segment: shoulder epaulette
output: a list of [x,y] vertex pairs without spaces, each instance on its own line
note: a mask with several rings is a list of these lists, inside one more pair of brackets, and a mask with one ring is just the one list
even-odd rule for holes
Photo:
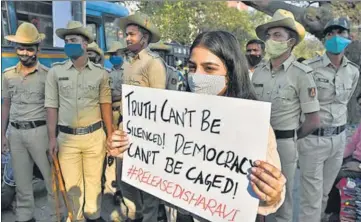
[[359,65],[358,65],[355,63],[349,60],[348,59],[348,63],[354,66],[358,69],[360,69]]
[[53,67],[57,65],[63,65],[69,60],[65,60],[61,62],[54,62],[51,67]]
[[306,73],[310,73],[314,70],[312,68],[307,65],[303,63],[300,63],[296,61],[295,60],[292,64],[296,67],[306,72]]
[[304,60],[302,63],[306,65],[308,65],[322,60],[322,57],[320,56],[318,56],[307,60]]
[[147,53],[154,58],[159,58],[160,56],[158,53],[150,50],[147,50]]
[[16,68],[16,66],[13,66],[9,67],[5,69],[4,69],[3,73],[7,72]]
[[110,74],[112,70],[105,68],[106,71]]
[[49,71],[50,68],[42,64],[40,64],[40,67],[46,71]]

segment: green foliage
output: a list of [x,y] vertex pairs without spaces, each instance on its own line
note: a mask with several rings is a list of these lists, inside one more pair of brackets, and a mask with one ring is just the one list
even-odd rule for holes
[[302,57],[306,58],[304,59],[309,59],[315,57],[317,52],[320,53],[322,53],[324,49],[322,42],[321,42],[315,37],[308,36],[307,38],[306,38],[301,42],[294,48],[293,52],[297,58]]
[[161,31],[163,40],[166,41],[174,40],[183,44],[191,44],[192,42],[198,34],[204,31],[219,30],[229,31],[235,35],[243,47],[248,40],[256,37],[255,32],[255,27],[269,19],[267,15],[257,11],[252,12],[244,11],[240,11],[234,8],[228,7],[226,2],[222,1],[214,1],[210,2],[202,1],[169,1],[159,2],[147,1],[140,3],[140,11],[149,15]]

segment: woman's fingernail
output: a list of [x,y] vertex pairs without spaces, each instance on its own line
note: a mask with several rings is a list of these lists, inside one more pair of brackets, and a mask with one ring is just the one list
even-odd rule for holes
[[251,167],[251,172],[254,173],[258,172],[257,171],[257,170],[254,166],[252,169]]
[[255,180],[257,178],[255,176],[251,174],[250,177],[251,180]]
[[255,165],[259,166],[261,163],[261,162],[257,160],[256,162],[255,160]]

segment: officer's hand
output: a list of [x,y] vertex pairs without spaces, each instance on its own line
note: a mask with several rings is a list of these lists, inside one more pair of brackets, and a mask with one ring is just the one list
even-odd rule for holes
[[52,156],[57,154],[58,150],[58,146],[57,139],[55,138],[51,139],[49,141],[49,154],[51,158]]
[[112,156],[118,156],[126,151],[129,147],[129,142],[127,134],[123,131],[117,130],[112,133],[110,140],[107,141],[108,153]]
[[1,153],[5,154],[9,152],[8,139],[6,137],[2,137],[1,142],[2,140],[2,146]]
[[270,164],[263,161],[255,161],[255,167],[252,168],[250,176],[252,188],[261,200],[263,200],[266,206],[271,206],[277,203],[281,200],[281,194],[284,188],[286,181],[286,179],[279,169]]

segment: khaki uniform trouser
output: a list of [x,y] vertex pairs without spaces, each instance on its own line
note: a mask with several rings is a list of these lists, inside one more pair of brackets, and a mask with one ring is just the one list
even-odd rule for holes
[[277,211],[277,212],[266,217],[267,222],[273,221],[282,222],[291,222],[293,219],[293,195],[294,179],[297,166],[298,155],[296,138],[289,138],[287,139],[277,139],[277,149],[280,157],[282,169],[282,173],[283,173],[287,180],[286,185],[286,190],[285,199],[283,204]]
[[59,132],[58,139],[59,148],[58,157],[66,188],[70,204],[74,213],[74,219],[77,221],[84,221],[83,209],[84,207],[84,213],[88,219],[95,219],[100,217],[101,205],[101,179],[103,166],[103,162],[105,157],[105,134],[102,128],[94,132],[84,135],[72,135]]
[[33,166],[35,161],[44,178],[45,185],[48,193],[48,202],[47,206],[49,209],[50,217],[50,221],[56,221],[55,201],[52,189],[51,167],[48,159],[47,152],[49,145],[48,140],[47,127],[45,125],[31,129],[21,130],[23,129],[17,129],[9,125],[10,129],[9,142],[11,150],[12,164],[16,186],[16,221],[27,221],[34,217],[35,205],[34,201],[32,181],[33,179]]
[[339,172],[343,161],[343,154],[346,143],[346,136],[345,131],[337,135],[326,137],[321,137],[310,135],[299,141],[299,148],[300,156],[299,161],[301,174],[300,187],[300,211],[299,220],[300,222],[307,221],[320,221],[326,207],[328,199],[328,195]]
[[117,163],[117,187],[122,191],[123,200],[120,207],[121,213],[121,217],[125,220],[129,218],[131,220],[143,218],[143,222],[157,222],[159,208],[160,200],[152,195],[138,189],[122,181],[118,178],[121,178],[121,171],[122,161],[120,158],[116,158]]

